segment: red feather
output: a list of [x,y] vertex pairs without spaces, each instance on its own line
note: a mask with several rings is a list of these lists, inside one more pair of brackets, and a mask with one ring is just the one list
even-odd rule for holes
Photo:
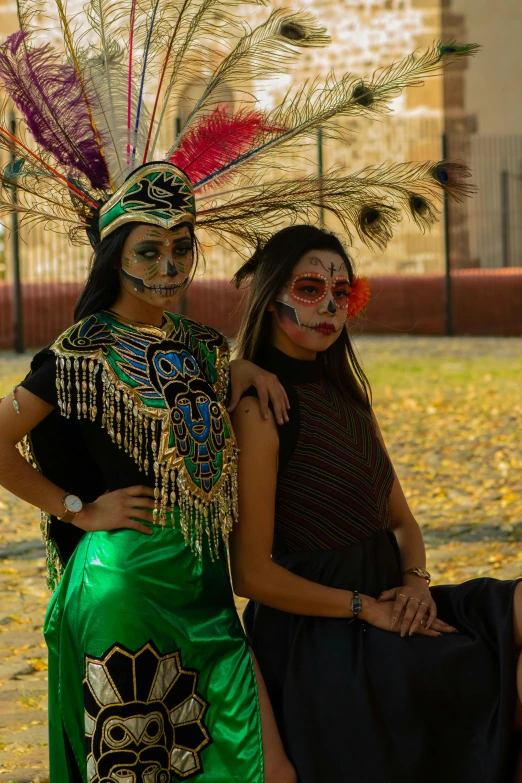
[[266,133],[272,130],[267,123],[265,115],[260,112],[243,109],[233,113],[227,104],[217,106],[210,114],[203,117],[196,126],[183,137],[179,147],[174,152],[168,161],[184,171],[194,184],[235,160],[259,143]]

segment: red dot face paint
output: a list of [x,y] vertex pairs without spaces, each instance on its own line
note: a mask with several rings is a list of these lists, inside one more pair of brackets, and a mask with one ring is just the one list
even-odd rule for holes
[[289,296],[296,302],[311,306],[320,303],[331,291],[331,297],[337,309],[347,309],[348,305],[348,298],[351,290],[347,276],[341,275],[337,276],[330,282],[328,278],[318,273],[304,272],[295,276],[290,285]]
[[342,258],[329,251],[313,251],[304,255],[295,267],[292,278],[288,286],[280,292],[275,301],[275,310],[277,321],[280,327],[295,344],[313,351],[324,351],[337,339],[346,322],[350,289],[346,266]]
[[337,309],[342,309],[347,310],[349,297],[351,290],[347,277],[340,276],[336,278],[335,277],[332,286],[332,294],[335,305]]
[[290,286],[290,296],[294,301],[310,305],[316,304],[324,299],[329,288],[329,282],[326,277],[317,273],[312,273],[304,272],[295,276]]

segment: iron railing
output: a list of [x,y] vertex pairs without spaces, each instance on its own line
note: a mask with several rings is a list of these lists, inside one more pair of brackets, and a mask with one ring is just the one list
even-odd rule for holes
[[[423,281],[443,279],[442,285],[434,281],[432,293],[441,309],[440,332],[449,334],[471,328],[459,309],[473,307],[465,298],[489,295],[500,298],[497,316],[485,311],[482,334],[522,334],[522,136],[490,136],[455,134],[442,138],[437,123],[408,125],[403,120],[399,131],[384,125],[381,132],[387,155],[396,159],[409,153],[413,159],[442,155],[444,145],[449,157],[468,163],[479,189],[476,196],[463,203],[447,205],[446,217],[430,236],[419,235],[413,225],[404,224],[384,254],[371,254],[362,247],[353,250],[359,272],[380,279],[392,275],[406,284],[406,278],[413,278],[409,290],[413,293]],[[72,246],[64,235],[36,226],[30,231],[16,232],[16,225],[8,222],[0,228],[0,347],[18,350],[48,343],[72,322],[74,301],[87,275],[91,253],[90,246]],[[225,325],[226,313],[237,307],[238,299],[227,284],[239,261],[228,252],[210,249],[204,283],[196,281],[193,293],[188,297],[187,314],[203,318],[230,333],[237,327],[237,316]],[[318,165],[326,168],[344,156],[343,148],[327,148],[325,154],[318,143]],[[357,157],[361,165],[374,162],[370,153]],[[374,307],[372,322],[387,330],[386,318],[381,324]],[[352,168],[355,161],[346,147],[347,165]],[[458,296],[452,296],[454,277],[460,287]],[[465,286],[474,290],[462,298]]]

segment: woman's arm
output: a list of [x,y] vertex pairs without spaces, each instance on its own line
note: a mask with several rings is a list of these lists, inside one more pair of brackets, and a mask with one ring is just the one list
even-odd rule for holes
[[232,577],[235,593],[284,611],[297,614],[349,618],[353,616],[350,606],[353,593],[320,585],[298,576],[273,562],[271,556],[274,522],[274,512],[279,442],[275,421],[271,412],[267,420],[262,414],[259,399],[247,396],[241,400],[233,415],[233,423],[240,450],[239,467],[239,521],[231,535],[230,544]]
[[[17,409],[13,404],[13,394],[9,395],[0,402],[0,485],[21,499],[57,517],[62,516],[65,510],[62,501],[67,493],[66,489],[58,487],[29,464],[16,448],[17,444],[47,416],[52,412],[53,407],[23,387],[17,387],[16,392]],[[104,495],[93,503],[85,504],[83,509],[76,517],[73,524],[84,530],[105,530],[123,527],[136,529],[149,535],[151,530],[130,517],[142,517],[137,508],[152,511],[154,504],[154,493],[151,487],[131,487]]]
[[[65,513],[62,501],[67,492],[53,484],[27,462],[15,446],[48,415],[54,410],[52,406],[22,387],[17,387],[16,391],[4,398],[0,404],[0,484],[13,494],[25,501],[58,517]],[[17,409],[14,406],[14,394],[16,394]]]
[[[380,597],[379,601],[393,601],[392,623],[394,627],[400,619],[400,635],[413,634],[421,627],[421,622],[425,622],[427,628],[435,627],[446,632],[456,632],[453,627],[437,619],[437,606],[433,599],[426,580],[413,574],[403,574],[412,567],[426,568],[426,555],[422,532],[410,509],[394,469],[394,480],[389,503],[391,525],[396,537],[401,557],[402,585],[384,592]],[[377,436],[389,457],[376,417],[372,412]]]
[[[286,612],[304,615],[343,618],[351,618],[353,614],[350,607],[353,595],[351,591],[324,586],[296,575],[273,562],[271,556],[274,527],[274,517],[279,441],[276,427],[272,413],[267,420],[262,416],[259,400],[251,396],[241,400],[233,416],[233,424],[240,449],[239,470],[239,520],[230,538],[231,567],[234,589],[237,594]],[[391,602],[380,603],[370,596],[361,595],[363,611],[359,614],[360,618],[384,630],[391,630]],[[436,630],[427,631],[421,627],[417,633],[433,636],[440,636]]]
[[[396,536],[401,555],[401,567],[402,573],[413,567],[426,568],[426,556],[424,543],[421,530],[409,507],[399,480],[394,470],[394,480],[389,503],[391,526]],[[414,575],[407,575],[404,580],[414,585],[422,584],[426,581]],[[373,415],[377,436],[389,457],[379,426],[374,414]]]
[[280,425],[289,421],[287,411],[290,407],[288,397],[284,388],[275,374],[268,372],[250,361],[241,359],[230,360],[231,397],[227,412],[232,413],[236,408],[244,392],[253,386],[257,391],[262,412],[265,419],[269,418],[269,405],[271,405],[275,416]]

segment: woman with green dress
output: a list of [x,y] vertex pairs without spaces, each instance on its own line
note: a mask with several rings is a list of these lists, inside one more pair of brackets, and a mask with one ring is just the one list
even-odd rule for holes
[[[193,213],[179,210],[174,227],[142,222],[140,214],[128,213],[128,222],[105,223],[104,235],[96,250],[91,275],[77,305],[75,324],[33,359],[30,374],[0,406],[0,480],[7,489],[43,509],[52,587],[56,587],[45,621],[45,636],[49,649],[49,702],[51,779],[57,783],[68,781],[170,781],[198,775],[202,781],[239,781],[289,780],[284,755],[276,777],[264,776],[260,706],[253,662],[234,605],[227,565],[226,539],[236,515],[236,445],[226,406],[229,371],[227,340],[216,331],[169,312],[188,285],[194,266]],[[232,380],[238,394],[254,382],[283,410],[284,401],[274,377],[247,363],[232,363]],[[182,176],[170,163],[143,167],[116,193],[119,205],[137,177],[150,182],[167,173],[179,181]],[[25,437],[30,466],[13,447]],[[162,219],[172,221],[175,210],[166,210]]]

